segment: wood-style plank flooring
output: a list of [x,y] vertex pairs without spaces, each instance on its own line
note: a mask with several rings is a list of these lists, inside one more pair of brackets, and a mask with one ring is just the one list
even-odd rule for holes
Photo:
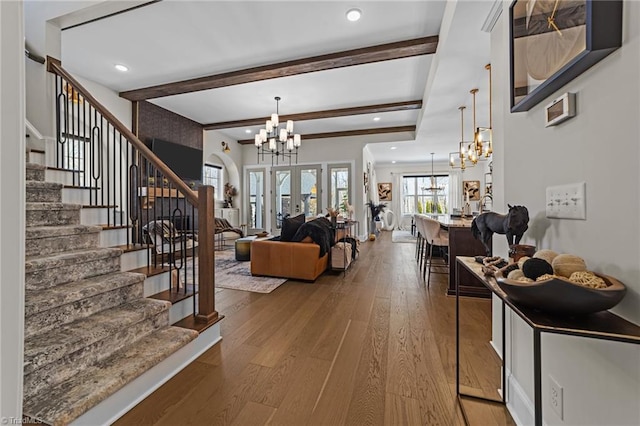
[[[465,425],[462,413],[455,397],[455,298],[445,296],[447,275],[433,273],[430,288],[426,289],[415,262],[413,244],[391,242],[391,232],[382,232],[378,241],[362,243],[360,256],[345,275],[328,271],[314,283],[289,281],[268,295],[225,289],[216,294],[216,309],[225,316],[221,324],[222,340],[118,421],[119,425]],[[464,386],[494,397],[500,381],[498,359],[488,343],[491,337],[491,308],[489,300],[465,299],[461,301],[462,350],[461,381]],[[471,425],[514,425],[513,421],[503,406],[465,400],[464,405]]]

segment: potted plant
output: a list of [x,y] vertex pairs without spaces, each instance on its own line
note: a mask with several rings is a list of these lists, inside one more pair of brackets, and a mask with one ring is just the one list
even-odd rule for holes
[[366,205],[369,206],[371,215],[370,230],[370,234],[374,234],[377,236],[379,232],[376,226],[376,221],[380,221],[379,214],[386,208],[386,204],[382,203],[376,204],[370,200]]
[[232,185],[230,183],[226,183],[224,186],[224,191],[225,207],[230,208],[234,207],[233,206],[233,197],[237,195],[238,193],[237,189]]

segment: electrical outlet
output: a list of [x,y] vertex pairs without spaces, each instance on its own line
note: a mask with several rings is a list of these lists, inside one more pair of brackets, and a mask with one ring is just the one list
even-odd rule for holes
[[586,220],[586,182],[577,183],[548,187],[546,189],[546,217],[551,218],[580,219]]
[[550,390],[550,404],[561,420],[563,420],[563,389],[552,376],[549,376]]

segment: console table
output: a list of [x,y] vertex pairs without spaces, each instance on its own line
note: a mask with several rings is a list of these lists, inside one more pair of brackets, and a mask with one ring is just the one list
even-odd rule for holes
[[[520,306],[511,301],[506,294],[498,285],[495,278],[485,276],[482,272],[482,265],[476,262],[474,258],[461,256],[455,261],[455,269],[459,272],[464,270],[474,277],[477,282],[487,288],[501,300],[502,334],[502,400],[497,400],[475,395],[460,393],[460,285],[456,286],[456,394],[466,422],[468,423],[463,405],[460,398],[467,397],[489,402],[506,403],[506,397],[504,388],[506,381],[504,358],[505,352],[505,306],[507,306],[522,319],[533,329],[534,373],[534,426],[542,426],[543,422],[542,411],[542,390],[541,333],[551,333],[636,344],[640,344],[640,327],[608,311],[604,311],[580,317],[557,316],[533,309]],[[458,280],[461,275],[457,274]]]

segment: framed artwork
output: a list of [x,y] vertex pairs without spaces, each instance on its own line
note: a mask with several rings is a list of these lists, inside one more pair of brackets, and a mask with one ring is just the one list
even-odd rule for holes
[[392,201],[392,183],[378,183],[378,193],[379,201]]
[[476,181],[463,181],[463,194],[465,200],[474,201],[479,201],[481,197],[480,194],[480,181],[474,180]]
[[587,0],[515,0],[510,7],[509,26],[510,36],[511,112],[527,111],[621,46],[622,42],[622,0],[601,1]]

